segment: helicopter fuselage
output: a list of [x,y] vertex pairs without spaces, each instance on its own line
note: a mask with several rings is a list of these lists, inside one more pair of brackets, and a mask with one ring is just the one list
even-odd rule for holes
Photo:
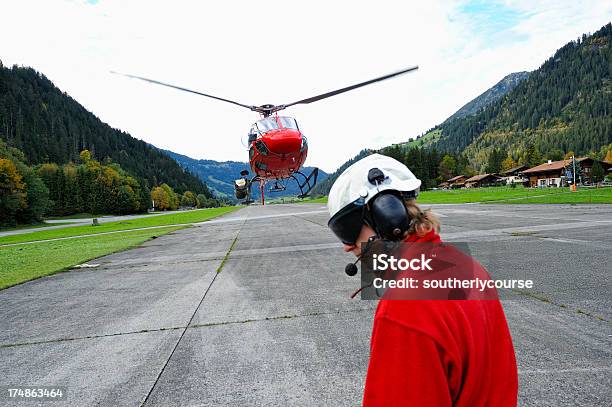
[[306,160],[308,149],[307,144],[304,137],[300,131],[296,129],[284,128],[270,131],[262,135],[251,143],[249,149],[249,162],[253,173],[263,180],[274,180],[285,179],[291,176],[294,172],[299,170]]

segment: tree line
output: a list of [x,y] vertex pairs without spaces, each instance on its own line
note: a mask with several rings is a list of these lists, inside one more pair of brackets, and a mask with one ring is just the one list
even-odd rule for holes
[[[529,144],[524,152],[515,160],[510,152],[503,148],[496,148],[492,149],[484,166],[480,169],[473,166],[465,153],[453,153],[441,152],[433,147],[405,147],[401,145],[394,145],[381,149],[379,153],[389,156],[405,164],[422,182],[422,189],[430,189],[457,175],[471,176],[484,173],[500,173],[521,165],[532,167],[542,164],[550,160],[554,161],[568,159],[574,156],[578,157],[574,151],[563,152],[559,148],[543,155],[535,145]],[[586,156],[601,161],[612,163],[612,143],[602,147],[598,152],[589,152]],[[593,167],[593,181],[600,181],[604,179],[605,173],[602,166],[596,161]]]
[[70,162],[66,164],[46,163],[31,167],[25,164],[25,156],[20,150],[9,146],[0,140],[0,225],[13,225],[40,222],[44,216],[64,216],[79,213],[104,214],[116,214],[120,215],[146,212],[153,207],[157,210],[173,210],[182,207],[216,207],[222,204],[214,198],[188,191],[181,194],[165,183],[150,190],[146,179],[135,179],[118,164],[109,159],[102,163],[94,159],[88,150],[84,150],[80,153],[78,163]]
[[10,68],[2,66],[0,61],[0,137],[10,146],[22,150],[25,161],[32,165],[55,163],[61,165],[80,160],[79,154],[83,150],[89,150],[92,155],[103,160],[107,157],[137,179],[144,180],[151,186],[165,183],[181,194],[188,190],[206,196],[209,200],[213,195],[206,185],[197,177],[181,167],[171,158],[159,149],[122,131],[113,128],[103,122],[68,95],[59,89],[45,76],[31,68],[14,66]]

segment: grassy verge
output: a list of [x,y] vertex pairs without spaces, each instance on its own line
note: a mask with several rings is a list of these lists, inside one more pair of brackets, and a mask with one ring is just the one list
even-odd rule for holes
[[[576,204],[601,203],[612,204],[612,187],[598,188],[579,188],[577,192],[570,192],[568,188],[525,188],[521,187],[516,188],[504,187],[497,187],[447,190],[421,191],[418,200],[418,204],[450,204],[473,203],[479,202],[488,203],[513,204]],[[327,196],[315,199],[301,201],[305,203],[327,203]]]
[[418,201],[422,204],[459,203],[471,203],[476,202],[509,204],[550,203],[562,204],[577,203],[612,203],[612,188],[584,188],[580,189],[576,192],[569,192],[569,188],[527,188],[519,187],[515,188],[505,187],[492,187],[488,188],[480,188],[453,190],[421,191]]
[[506,200],[494,203],[511,204],[591,204],[608,204],[612,203],[612,188],[587,188],[579,189],[575,192],[568,192],[564,187],[562,192],[555,194],[549,194],[537,197],[528,197],[524,199]]
[[87,238],[47,242],[42,242],[25,246],[18,246],[0,247],[0,290],[20,283],[56,273],[98,257],[136,246],[153,237],[165,234],[184,227],[179,226],[148,230],[140,230],[119,234],[85,237]]
[[313,198],[297,199],[293,202],[291,203],[327,203],[328,197],[326,196],[321,196],[323,197]]
[[301,203],[327,203],[328,197],[326,196],[322,196],[324,197],[318,197],[320,198],[302,200]]
[[209,208],[164,215],[104,223],[99,226],[86,225],[60,229],[35,231],[35,232],[25,234],[0,237],[0,245],[6,244],[26,242],[52,239],[75,236],[134,229],[156,226],[160,226],[186,224],[201,222],[240,209],[236,205],[234,207]]
[[4,232],[20,230],[35,229],[43,228],[51,226],[56,226],[70,224],[72,223],[68,222],[58,222],[60,223],[56,223],[48,224],[50,223],[45,223],[30,225],[22,225],[15,227],[0,227],[0,232]]

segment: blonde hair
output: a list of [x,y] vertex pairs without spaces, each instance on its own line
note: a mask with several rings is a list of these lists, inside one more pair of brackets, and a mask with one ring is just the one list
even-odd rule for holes
[[408,233],[411,234],[416,234],[419,236],[425,235],[433,229],[436,233],[440,233],[440,222],[437,216],[429,209],[423,211],[416,203],[414,199],[404,201],[406,208],[411,220],[411,224]]

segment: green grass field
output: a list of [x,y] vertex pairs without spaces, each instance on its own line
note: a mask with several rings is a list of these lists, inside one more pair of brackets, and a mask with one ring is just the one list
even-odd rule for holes
[[[239,207],[224,207],[197,210],[103,224],[99,226],[80,226],[51,230],[42,230],[22,235],[7,236],[0,238],[0,290],[20,283],[66,270],[74,266],[105,255],[134,247],[155,236],[159,236],[186,227],[190,224],[204,221],[239,209]],[[40,241],[82,235],[86,237],[62,240]],[[147,227],[156,227],[155,229],[133,230]],[[105,232],[118,232],[107,234],[99,234]]]
[[567,188],[562,188],[565,190],[555,194],[547,194],[544,196],[531,196],[520,199],[508,200],[495,203],[512,204],[612,204],[612,187],[608,187],[606,188],[596,188],[580,189],[575,192],[568,191]]
[[36,243],[16,246],[0,247],[0,290],[20,283],[56,273],[98,257],[137,246],[152,237],[162,235],[183,228],[179,226],[148,230],[139,230],[120,234],[96,236],[90,236],[85,238]]
[[[448,190],[421,191],[418,200],[418,204],[453,204],[481,202],[486,203],[517,204],[577,204],[600,203],[612,203],[612,187],[598,188],[579,188],[577,192],[570,192],[568,188],[551,188],[533,189],[520,187],[515,188],[505,187],[499,187],[464,189]],[[304,203],[327,203],[327,196],[315,199],[300,201]]]
[[300,201],[303,203],[327,203],[327,196],[325,196],[321,197],[312,199],[307,199]]
[[558,204],[597,203],[612,203],[612,187],[593,189],[595,188],[579,188],[577,192],[570,192],[568,188],[528,188],[518,187],[514,188],[506,187],[490,187],[488,188],[481,188],[448,190],[422,191],[419,196],[418,202],[422,204],[474,203],[473,202],[493,203],[512,204],[541,204],[554,203]]
[[50,230],[42,230],[25,234],[0,237],[0,245],[7,244],[60,238],[73,236],[94,234],[142,228],[156,226],[187,224],[201,222],[231,212],[240,208],[236,206],[229,207],[211,208],[188,211],[166,215],[150,216],[143,218],[104,223],[94,227],[90,225],[79,226]]

